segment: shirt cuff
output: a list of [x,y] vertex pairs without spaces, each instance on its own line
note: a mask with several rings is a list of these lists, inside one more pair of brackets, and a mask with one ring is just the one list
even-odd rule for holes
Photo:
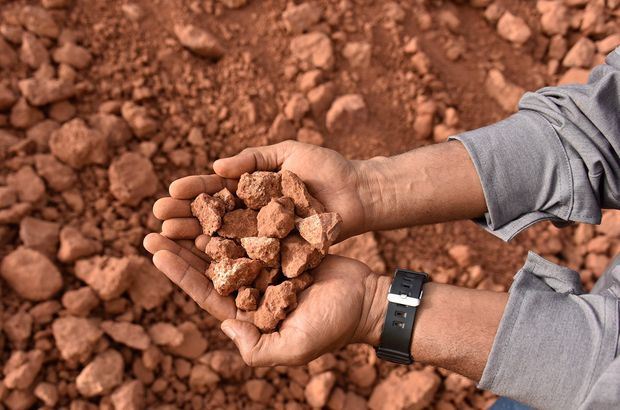
[[510,240],[522,230],[541,220],[551,220],[558,223],[569,220],[573,201],[573,187],[571,171],[567,154],[556,132],[548,121],[539,114],[528,110],[522,110],[507,119],[492,125],[451,137],[464,145],[473,161],[482,185],[488,211],[478,222],[489,231],[503,240]]
[[570,269],[558,266],[531,252],[524,266],[517,274],[510,290],[510,296],[480,382],[479,387],[516,400],[537,408],[576,408],[582,403],[605,368],[615,358],[618,341],[619,315],[617,299],[611,296],[583,294],[578,274]]

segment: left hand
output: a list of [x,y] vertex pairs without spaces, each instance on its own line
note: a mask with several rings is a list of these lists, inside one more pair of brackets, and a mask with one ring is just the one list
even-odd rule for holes
[[387,303],[385,298],[389,284],[389,278],[373,274],[367,266],[355,260],[330,255],[313,271],[314,283],[298,295],[298,305],[280,325],[279,331],[262,335],[252,322],[252,312],[244,312],[237,310],[232,296],[224,297],[215,292],[211,283],[204,274],[208,263],[187,247],[158,234],[150,234],[145,238],[144,247],[152,253],[155,266],[196,301],[198,305],[223,322],[221,328],[236,344],[245,362],[251,366],[302,365],[324,354],[340,348],[350,343],[362,343],[377,344]]

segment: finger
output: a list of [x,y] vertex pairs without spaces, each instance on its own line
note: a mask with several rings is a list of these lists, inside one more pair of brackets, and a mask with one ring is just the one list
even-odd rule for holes
[[153,213],[158,220],[165,220],[173,218],[179,218],[192,217],[190,206],[191,202],[190,200],[182,200],[169,197],[158,199],[153,206]]
[[213,194],[221,190],[226,187],[233,192],[236,192],[237,181],[223,178],[217,175],[195,175],[193,176],[188,176],[174,181],[170,184],[169,191],[171,197],[178,199],[192,199],[202,193]]
[[205,252],[200,250],[195,246],[194,241],[190,240],[176,240],[175,242],[188,251],[192,254],[198,257],[206,262],[210,262],[210,258],[208,256]]
[[199,251],[200,249],[203,253],[205,250],[207,245],[211,238],[209,235],[204,234],[197,236],[194,242],[195,246]]
[[146,236],[143,242],[143,244],[146,250],[153,254],[164,250],[172,252],[185,260],[193,267],[200,272],[204,272],[208,266],[208,262],[194,253],[174,241],[159,234],[151,233]]
[[219,320],[224,320],[235,316],[236,310],[233,299],[229,297],[224,297],[220,295],[215,291],[211,283],[202,271],[198,271],[184,259],[170,251],[166,250],[157,251],[153,256],[153,262],[157,268],[167,276],[171,281],[177,285],[195,301],[200,307],[208,312]]
[[193,218],[175,218],[166,220],[162,224],[162,234],[167,237],[173,239],[192,239],[192,240],[202,233],[202,229],[197,219]]
[[299,345],[292,343],[295,330],[284,329],[280,332],[275,332],[261,335],[257,327],[251,323],[240,320],[231,319],[224,321],[221,325],[221,329],[227,336],[233,340],[246,364],[255,367],[286,365],[298,365],[305,364],[308,360],[297,349]]
[[215,173],[226,178],[239,178],[243,173],[252,172],[259,170],[276,170],[281,166],[286,158],[298,143],[291,141],[285,141],[274,145],[263,147],[247,148],[237,155],[229,158],[220,159],[214,162],[213,166]]

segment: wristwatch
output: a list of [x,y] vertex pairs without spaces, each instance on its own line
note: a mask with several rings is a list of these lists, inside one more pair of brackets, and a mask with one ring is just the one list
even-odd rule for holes
[[399,364],[413,364],[413,358],[410,352],[416,309],[420,304],[423,293],[423,285],[429,280],[427,273],[397,269],[387,297],[388,303],[386,316],[380,343],[376,350],[377,357]]

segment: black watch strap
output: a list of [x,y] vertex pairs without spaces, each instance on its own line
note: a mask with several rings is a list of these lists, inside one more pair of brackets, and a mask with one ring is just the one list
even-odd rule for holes
[[414,362],[410,352],[416,310],[422,296],[424,283],[428,281],[427,273],[397,269],[388,294],[388,306],[380,343],[376,350],[377,356],[382,359],[401,364],[410,364]]

